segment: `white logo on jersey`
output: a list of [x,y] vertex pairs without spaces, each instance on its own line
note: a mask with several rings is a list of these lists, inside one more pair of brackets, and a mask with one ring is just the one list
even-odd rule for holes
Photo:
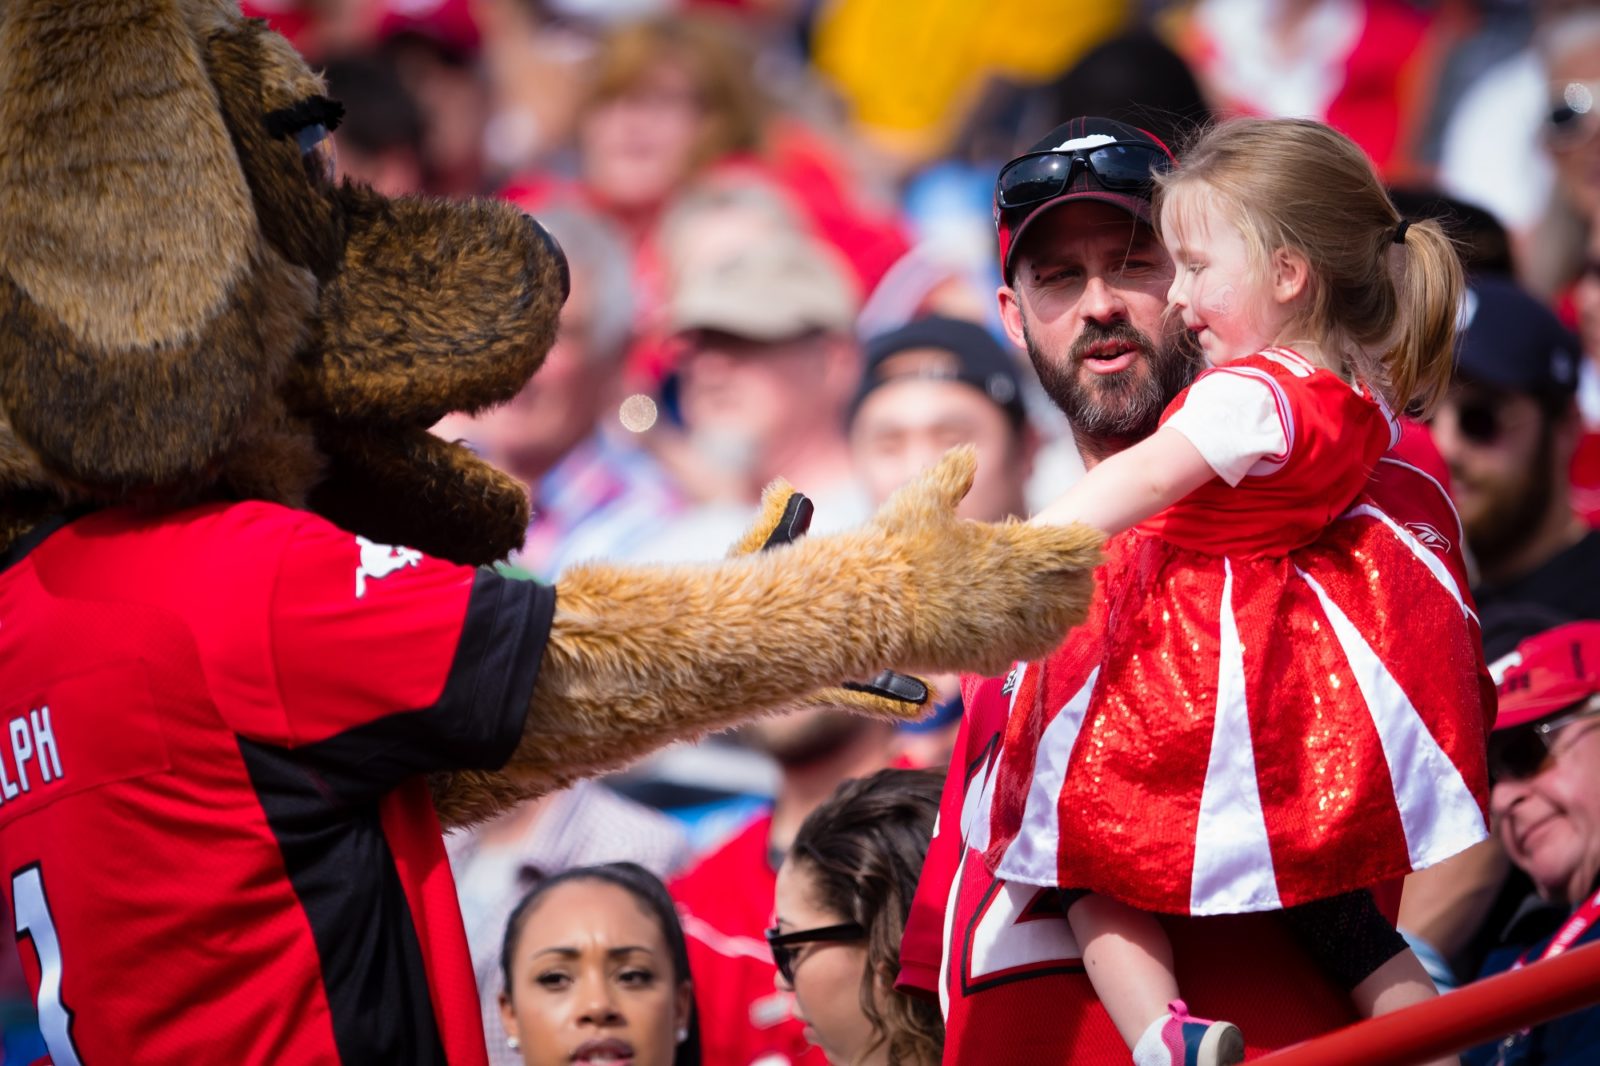
[[366,590],[366,579],[370,577],[375,580],[381,579],[402,568],[419,566],[423,553],[414,549],[376,543],[358,535],[356,541],[360,551],[360,559],[355,576],[356,598],[362,598]]
[[1060,152],[1092,148],[1107,144],[1115,143],[1116,138],[1106,134],[1091,134],[1067,140],[1056,146],[1052,151]]
[[1409,531],[1425,546],[1436,551],[1448,553],[1451,547],[1450,541],[1433,526],[1423,522],[1407,522],[1404,527]]

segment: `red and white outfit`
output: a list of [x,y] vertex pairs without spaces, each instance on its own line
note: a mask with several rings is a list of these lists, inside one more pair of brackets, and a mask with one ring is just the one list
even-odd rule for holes
[[[1106,642],[1094,664],[1045,663],[1030,706],[1015,708],[1002,756],[986,860],[997,877],[1024,884],[1089,889],[1154,912],[1205,915],[1274,910],[1369,887],[1447,858],[1486,836],[1487,778],[1483,744],[1493,705],[1480,677],[1481,649],[1464,576],[1433,549],[1457,531],[1397,522],[1359,495],[1373,487],[1374,466],[1399,437],[1398,426],[1374,397],[1285,349],[1271,349],[1206,372],[1170,405],[1162,421],[1190,438],[1220,477],[1136,529],[1131,548],[1103,570]],[[1086,667],[1085,679],[1057,701],[1049,672]]]

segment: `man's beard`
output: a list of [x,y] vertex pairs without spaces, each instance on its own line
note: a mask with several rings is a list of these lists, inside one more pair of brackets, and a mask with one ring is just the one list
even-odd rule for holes
[[[1555,497],[1557,486],[1556,475],[1553,469],[1554,441],[1553,427],[1544,425],[1526,477],[1488,487],[1491,496],[1486,502],[1482,513],[1464,525],[1467,541],[1480,565],[1490,570],[1515,553],[1542,526]],[[1460,472],[1452,470],[1453,476],[1462,481]],[[1474,485],[1480,491],[1485,490],[1483,485]]]
[[[1194,379],[1204,361],[1186,330],[1159,343],[1125,321],[1105,326],[1088,320],[1064,359],[1052,359],[1042,352],[1029,331],[1025,317],[1022,324],[1027,351],[1045,392],[1069,419],[1079,449],[1089,458],[1100,459],[1149,436],[1158,426],[1161,414],[1174,397]],[[1108,342],[1125,344],[1140,353],[1127,368],[1112,374],[1099,374],[1084,367],[1085,355],[1092,346]]]

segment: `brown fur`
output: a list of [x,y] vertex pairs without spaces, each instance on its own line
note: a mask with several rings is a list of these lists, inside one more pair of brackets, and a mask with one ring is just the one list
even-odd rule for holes
[[[43,518],[79,503],[137,503],[152,509],[201,499],[260,498],[316,509],[350,531],[469,564],[503,558],[524,536],[528,502],[518,483],[425,429],[442,414],[504,401],[520,389],[550,346],[567,285],[564,260],[542,229],[505,204],[386,200],[365,188],[336,188],[299,136],[332,119],[321,82],[279,37],[239,17],[227,0],[0,0],[0,550]],[[1085,608],[1100,537],[1088,531],[956,521],[953,510],[974,468],[970,450],[954,456],[860,530],[701,567],[635,568],[590,564],[565,577],[519,751],[502,773],[445,775],[434,782],[440,813],[452,824],[484,817],[519,799],[631,760],[668,741],[702,734],[886,667],[991,670],[1051,648]],[[875,714],[906,714],[904,704],[843,697]]]
[[329,476],[312,492],[311,507],[341,526],[359,530],[380,543],[405,544],[437,556],[472,565],[484,565],[503,559],[522,544],[530,516],[526,490],[519,481],[474,457],[465,447],[440,439],[418,428],[395,429],[323,422],[318,435],[324,451],[332,456]]
[[1016,659],[1050,651],[1087,610],[1102,537],[1083,527],[1063,529],[1018,523],[990,525],[956,519],[953,510],[970,485],[976,457],[971,447],[960,449],[888,503],[872,525],[858,532],[812,539],[713,566],[633,569],[597,564],[568,570],[560,585],[555,622],[520,749],[503,775],[469,774],[434,780],[436,802],[447,825],[484,818],[520,793],[543,792],[604,769],[623,766],[659,746],[664,736],[696,737],[763,712],[792,705],[798,695],[891,666],[908,669],[1001,672]]

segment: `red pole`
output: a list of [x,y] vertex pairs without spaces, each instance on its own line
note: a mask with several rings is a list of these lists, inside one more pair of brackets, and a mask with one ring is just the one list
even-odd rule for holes
[[1600,942],[1593,942],[1513,972],[1503,973],[1398,1012],[1366,1020],[1330,1034],[1253,1060],[1259,1066],[1346,1066],[1358,1062],[1368,1066],[1406,1066],[1455,1053],[1600,1002]]

